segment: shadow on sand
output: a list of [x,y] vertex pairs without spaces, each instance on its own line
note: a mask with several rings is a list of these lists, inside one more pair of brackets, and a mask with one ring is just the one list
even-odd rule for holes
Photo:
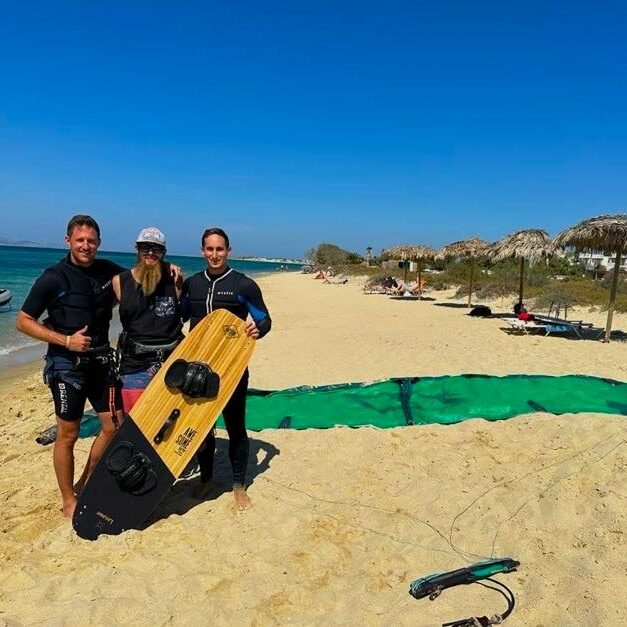
[[453,308],[464,309],[471,309],[471,308],[476,306],[477,305],[473,305],[473,306],[469,308],[466,304],[458,303],[449,303],[439,302],[434,304],[436,305],[434,306],[443,307]]
[[[182,515],[203,502],[213,500],[232,489],[232,475],[230,463],[228,456],[228,438],[220,438],[216,439],[216,451],[214,460],[213,489],[201,499],[194,497],[194,489],[200,485],[200,476],[196,457],[192,460],[166,497],[142,527],[143,530],[158,521],[168,517],[173,514]],[[268,470],[272,458],[280,454],[280,450],[273,445],[250,436],[250,452],[248,470],[248,485],[252,484],[257,476]]]
[[407,301],[435,301],[436,299],[432,297],[422,296],[423,297],[413,296],[404,296],[400,295],[398,296],[390,296],[390,300]]

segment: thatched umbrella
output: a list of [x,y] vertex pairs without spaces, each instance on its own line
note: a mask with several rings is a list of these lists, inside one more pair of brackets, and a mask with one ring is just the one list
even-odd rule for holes
[[610,342],[611,328],[621,260],[623,256],[627,254],[627,214],[599,216],[585,220],[561,232],[554,240],[554,244],[559,247],[572,246],[579,250],[584,249],[600,251],[608,255],[616,255],[605,333],[604,342]]
[[[434,259],[437,255],[437,251],[429,246],[419,244],[417,245],[402,245],[387,249],[382,254],[389,259],[399,259],[403,261],[416,261],[418,268],[418,285],[421,286],[422,261],[429,259]],[[406,282],[408,269],[406,266],[404,279]]]
[[547,258],[555,253],[556,248],[547,232],[540,229],[526,229],[509,234],[491,247],[490,256],[494,262],[509,258],[515,258],[520,259],[519,304],[523,304],[523,289],[525,265],[526,259],[531,266],[543,259]]
[[486,256],[489,249],[489,244],[478,237],[472,237],[468,239],[451,243],[444,246],[440,254],[443,257],[448,257],[465,258],[469,259],[470,267],[469,289],[468,302],[467,306],[471,307],[474,272],[474,264],[476,258]]

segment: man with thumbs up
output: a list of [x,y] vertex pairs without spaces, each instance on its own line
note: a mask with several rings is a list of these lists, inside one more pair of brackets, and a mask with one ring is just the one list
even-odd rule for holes
[[[76,215],[68,223],[66,241],[69,251],[64,259],[44,271],[34,284],[17,317],[16,326],[18,330],[38,340],[48,343],[44,379],[51,389],[57,422],[57,434],[53,454],[53,462],[63,504],[62,511],[64,516],[71,518],[75,509],[77,498],[91,472],[112,438],[123,417],[119,386],[113,369],[113,353],[109,345],[108,333],[115,297],[112,287],[112,278],[123,271],[122,267],[110,261],[95,258],[101,242],[99,225],[90,215]],[[101,430],[94,441],[84,470],[78,482],[74,486],[74,449],[86,400],[89,400],[101,420]],[[47,311],[48,317],[40,323],[39,318]]]

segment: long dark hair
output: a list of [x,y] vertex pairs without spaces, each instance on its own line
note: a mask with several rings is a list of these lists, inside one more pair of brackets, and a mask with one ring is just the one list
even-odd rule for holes
[[202,236],[201,241],[201,247],[205,248],[204,247],[204,243],[206,238],[212,235],[217,235],[223,238],[227,249],[230,248],[229,238],[225,231],[218,227],[213,227],[205,230]]

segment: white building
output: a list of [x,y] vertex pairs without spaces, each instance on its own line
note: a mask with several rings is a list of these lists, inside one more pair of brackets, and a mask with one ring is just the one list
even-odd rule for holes
[[[608,271],[613,270],[616,263],[616,256],[608,256],[601,253],[580,253],[578,257],[579,259],[579,263],[583,265],[585,269],[592,271],[599,267],[601,267]],[[627,271],[627,256],[621,256],[620,267],[622,271]]]

